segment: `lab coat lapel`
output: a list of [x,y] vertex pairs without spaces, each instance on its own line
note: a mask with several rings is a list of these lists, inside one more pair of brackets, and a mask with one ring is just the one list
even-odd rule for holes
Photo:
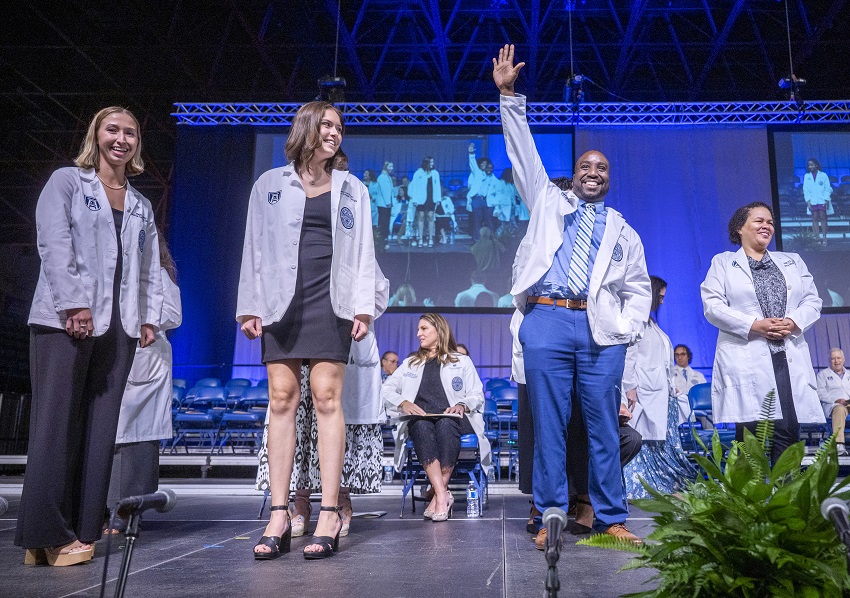
[[101,206],[96,217],[105,219],[108,225],[107,228],[113,239],[117,241],[115,232],[114,221],[110,204],[102,185],[93,169],[80,170],[80,176],[82,184],[84,197],[91,194]]
[[737,270],[741,272],[751,281],[753,280],[752,274],[746,254],[742,246],[733,256],[732,264],[733,271]]

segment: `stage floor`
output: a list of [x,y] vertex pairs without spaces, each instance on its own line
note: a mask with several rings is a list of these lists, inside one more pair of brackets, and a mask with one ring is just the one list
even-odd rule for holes
[[[177,506],[166,515],[148,511],[134,552],[125,596],[139,598],[204,596],[372,598],[395,597],[520,597],[544,595],[546,565],[543,553],[533,548],[532,536],[525,531],[529,499],[517,492],[515,486],[496,485],[484,517],[469,521],[465,515],[465,503],[458,501],[454,519],[437,524],[421,520],[422,503],[417,504],[418,515],[411,515],[409,501],[404,518],[399,518],[400,496],[398,484],[388,487],[381,495],[354,497],[355,516],[349,537],[341,539],[340,553],[325,561],[305,561],[300,554],[310,537],[293,538],[292,552],[274,561],[256,562],[250,552],[265,524],[256,518],[262,498],[243,481],[231,484],[217,483],[163,483],[178,494]],[[9,500],[10,509],[0,520],[0,562],[2,595],[24,597],[99,596],[107,540],[98,541],[92,563],[63,568],[23,566],[23,550],[12,545],[20,490],[15,484],[1,484],[0,494]],[[604,598],[653,587],[642,583],[653,575],[647,570],[616,572],[631,555],[574,545],[578,537],[565,533],[559,568],[561,596]],[[115,536],[111,549],[106,596],[114,596],[116,578],[123,552],[123,536]],[[652,521],[633,506],[628,526],[642,538],[651,531]],[[383,517],[357,517],[364,512],[387,511]]]

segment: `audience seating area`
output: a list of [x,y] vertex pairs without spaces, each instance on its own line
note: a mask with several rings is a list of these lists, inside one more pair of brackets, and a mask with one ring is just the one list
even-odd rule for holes
[[172,408],[173,437],[161,442],[162,453],[222,453],[227,450],[233,453],[239,452],[256,453],[261,443],[265,418],[269,400],[267,381],[262,381],[254,387],[249,379],[235,378],[224,384],[218,378],[202,378],[189,388],[186,379],[173,379]]
[[[172,397],[173,437],[161,443],[162,454],[256,454],[261,444],[268,402],[268,380],[261,380],[254,386],[250,380],[237,378],[225,382],[215,378],[203,378],[190,385],[185,379],[174,379]],[[486,436],[491,445],[494,466],[489,481],[502,480],[517,481],[519,472],[518,447],[518,389],[514,383],[504,378],[484,379],[485,402],[483,410]],[[728,449],[735,437],[735,424],[714,423],[712,418],[710,383],[693,386],[689,393],[690,419],[678,428],[683,451],[689,454],[705,454],[695,437],[710,449],[713,435],[716,429],[724,449]],[[800,437],[814,447],[829,435],[831,429],[828,421],[827,425],[803,426]],[[423,472],[409,466],[401,474],[406,496]],[[385,464],[389,462],[394,449],[392,427],[387,425],[383,427]],[[480,468],[475,472],[463,470],[461,477],[487,477]],[[477,482],[484,493],[488,479]],[[477,452],[477,439],[475,445],[463,448]]]

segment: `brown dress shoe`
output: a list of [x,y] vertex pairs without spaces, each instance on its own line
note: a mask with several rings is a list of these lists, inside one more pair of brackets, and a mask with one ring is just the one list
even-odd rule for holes
[[617,523],[612,525],[606,529],[604,533],[625,541],[629,541],[637,545],[642,545],[644,541],[629,531],[625,524],[621,523]]
[[534,539],[534,544],[536,549],[541,550],[545,550],[546,545],[547,531],[545,527],[541,527]]

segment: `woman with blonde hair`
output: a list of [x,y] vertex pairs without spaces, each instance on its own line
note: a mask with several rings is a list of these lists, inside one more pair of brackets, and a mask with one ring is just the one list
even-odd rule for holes
[[237,306],[237,319],[248,339],[260,338],[269,381],[268,462],[272,502],[270,522],[254,550],[256,560],[270,560],[290,550],[291,528],[288,510],[289,485],[295,452],[296,414],[300,397],[300,370],[303,359],[309,361],[310,381],[317,422],[322,488],[322,505],[313,541],[304,548],[304,558],[317,560],[335,554],[342,525],[338,497],[345,444],[345,425],[342,407],[343,378],[352,340],[363,340],[375,315],[376,275],[369,190],[347,170],[347,158],[340,148],[344,131],[342,113],[329,102],[306,103],[297,112],[284,150],[290,164],[266,172],[257,179],[250,196]]
[[134,358],[135,347],[152,345],[160,319],[163,292],[157,234],[151,203],[129,184],[128,177],[143,172],[139,121],[125,108],[110,107],[100,110],[91,122],[74,167],[61,168],[52,174],[36,205],[37,243],[42,265],[29,318],[32,397],[27,473],[22,494],[15,543],[27,549],[25,563],[63,566],[92,560],[95,540],[100,539],[122,396]]
[[474,433],[478,436],[482,465],[485,469],[490,467],[490,446],[483,434],[484,426],[482,413],[484,400],[482,383],[470,358],[458,352],[451,328],[443,316],[433,313],[426,313],[420,317],[417,331],[420,347],[416,353],[406,358],[382,386],[382,396],[389,415],[407,415],[412,417],[398,425],[396,444],[396,465],[399,470],[403,465],[405,443],[408,433],[412,439],[416,455],[424,467],[435,494],[422,516],[435,522],[444,521],[451,517],[454,500],[447,487],[460,453],[460,438],[463,434]]

